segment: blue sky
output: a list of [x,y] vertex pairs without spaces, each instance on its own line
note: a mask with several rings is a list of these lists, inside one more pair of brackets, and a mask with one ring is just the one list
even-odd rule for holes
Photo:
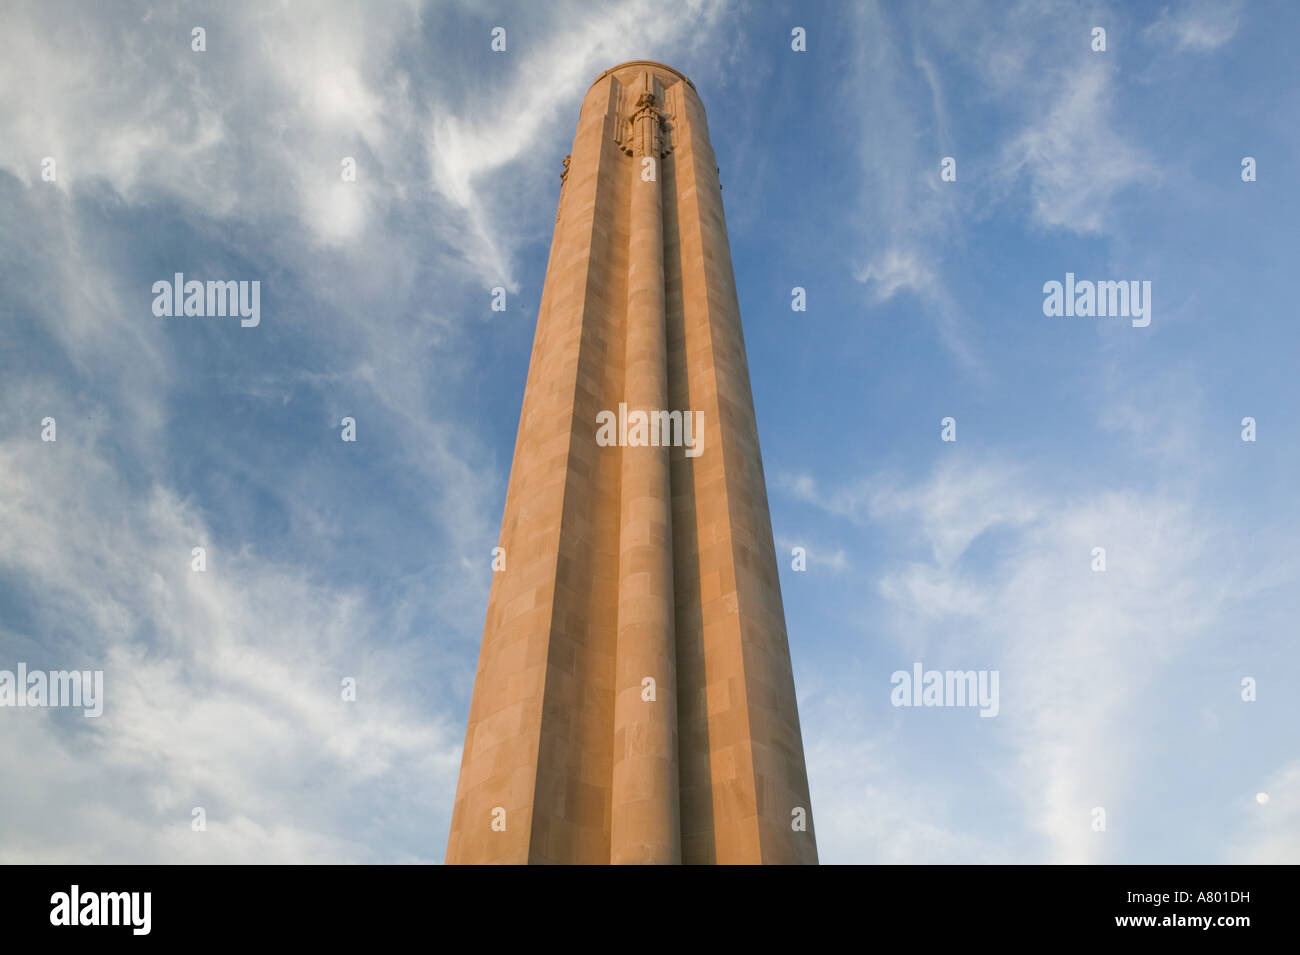
[[[1296,862],[1300,856],[1300,655],[1296,653],[1298,398],[1293,289],[1300,95],[1292,54],[1300,13],[1286,3],[627,3],[7,4],[0,18],[0,668],[103,669],[107,701],[98,720],[57,709],[0,709],[0,861],[439,861],[443,855],[508,472],[565,155],[585,88],[604,68],[631,58],[661,59],[691,76],[705,103],[719,163],[779,556],[807,547],[807,571],[781,570],[820,853],[824,862]],[[892,706],[890,675],[918,660],[930,669],[998,669],[1001,712]],[[174,275],[261,282],[261,322],[153,316],[151,285]],[[1152,322],[1044,316],[1042,287],[1065,277],[1152,282]],[[508,311],[490,311],[490,288],[508,288]],[[808,311],[791,312],[791,287],[807,289]],[[356,418],[358,441],[340,441],[341,417]],[[507,51],[489,50],[492,27],[507,28]],[[956,158],[957,181],[939,181],[943,156]],[[192,547],[207,548],[207,572],[191,571]],[[357,701],[340,701],[341,678],[357,679]],[[357,160],[357,182],[340,180],[341,158]],[[943,417],[957,419],[957,441],[939,440]],[[790,49],[792,27],[807,29],[807,52]],[[56,418],[57,442],[41,441],[42,418]],[[1256,158],[1258,181],[1241,181],[1244,156]],[[1245,416],[1257,419],[1257,441],[1240,440]],[[207,831],[191,831],[192,808],[206,809]],[[1106,547],[1107,571],[1090,569],[1095,546]],[[1242,701],[1242,678],[1257,680],[1258,699]]]

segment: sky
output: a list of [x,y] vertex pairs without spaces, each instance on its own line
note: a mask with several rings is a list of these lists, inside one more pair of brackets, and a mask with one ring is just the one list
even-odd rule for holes
[[[10,0],[0,21],[0,670],[102,670],[104,711],[0,706],[0,863],[441,862],[444,852],[513,447],[560,183],[584,91],[602,70],[631,58],[664,61],[691,77],[706,107],[720,174],[771,507],[820,856],[824,863],[1259,863],[1300,861],[1300,585],[1295,297],[1300,9],[1285,2],[1069,3],[463,2],[104,4]],[[156,316],[154,283],[175,276],[260,283],[260,320]],[[998,709],[894,706],[894,673],[923,669],[998,672]],[[1045,285],[1076,280],[1150,282],[1149,319],[1045,315]],[[507,310],[492,311],[492,288],[507,289]]]

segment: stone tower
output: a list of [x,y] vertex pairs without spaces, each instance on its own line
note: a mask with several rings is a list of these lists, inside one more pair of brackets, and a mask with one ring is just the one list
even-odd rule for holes
[[565,171],[524,398],[471,708],[446,857],[449,863],[816,863],[817,856],[794,685],[742,331],[716,164],[701,100],[689,79],[663,64],[636,60],[603,72],[586,94]]

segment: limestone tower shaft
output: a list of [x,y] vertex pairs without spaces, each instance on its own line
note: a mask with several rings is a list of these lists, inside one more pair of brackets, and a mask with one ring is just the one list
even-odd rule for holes
[[[817,855],[794,686],[750,385],[716,164],[702,104],[690,80],[665,65],[637,60],[604,72],[587,93],[566,167],[519,425],[500,539],[506,565],[493,578],[447,852],[448,863],[816,863]],[[597,439],[602,413],[618,419],[618,443]],[[645,412],[651,427],[638,431],[635,412]]]

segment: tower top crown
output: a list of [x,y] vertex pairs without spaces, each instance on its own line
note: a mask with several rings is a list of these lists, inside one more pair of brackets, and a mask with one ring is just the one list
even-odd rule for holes
[[654,70],[661,70],[681,80],[693,89],[695,89],[694,85],[689,78],[679,71],[672,67],[657,61],[647,60],[634,60],[618,64],[607,69],[597,76],[590,86],[594,86],[609,75],[633,67],[648,67]]

